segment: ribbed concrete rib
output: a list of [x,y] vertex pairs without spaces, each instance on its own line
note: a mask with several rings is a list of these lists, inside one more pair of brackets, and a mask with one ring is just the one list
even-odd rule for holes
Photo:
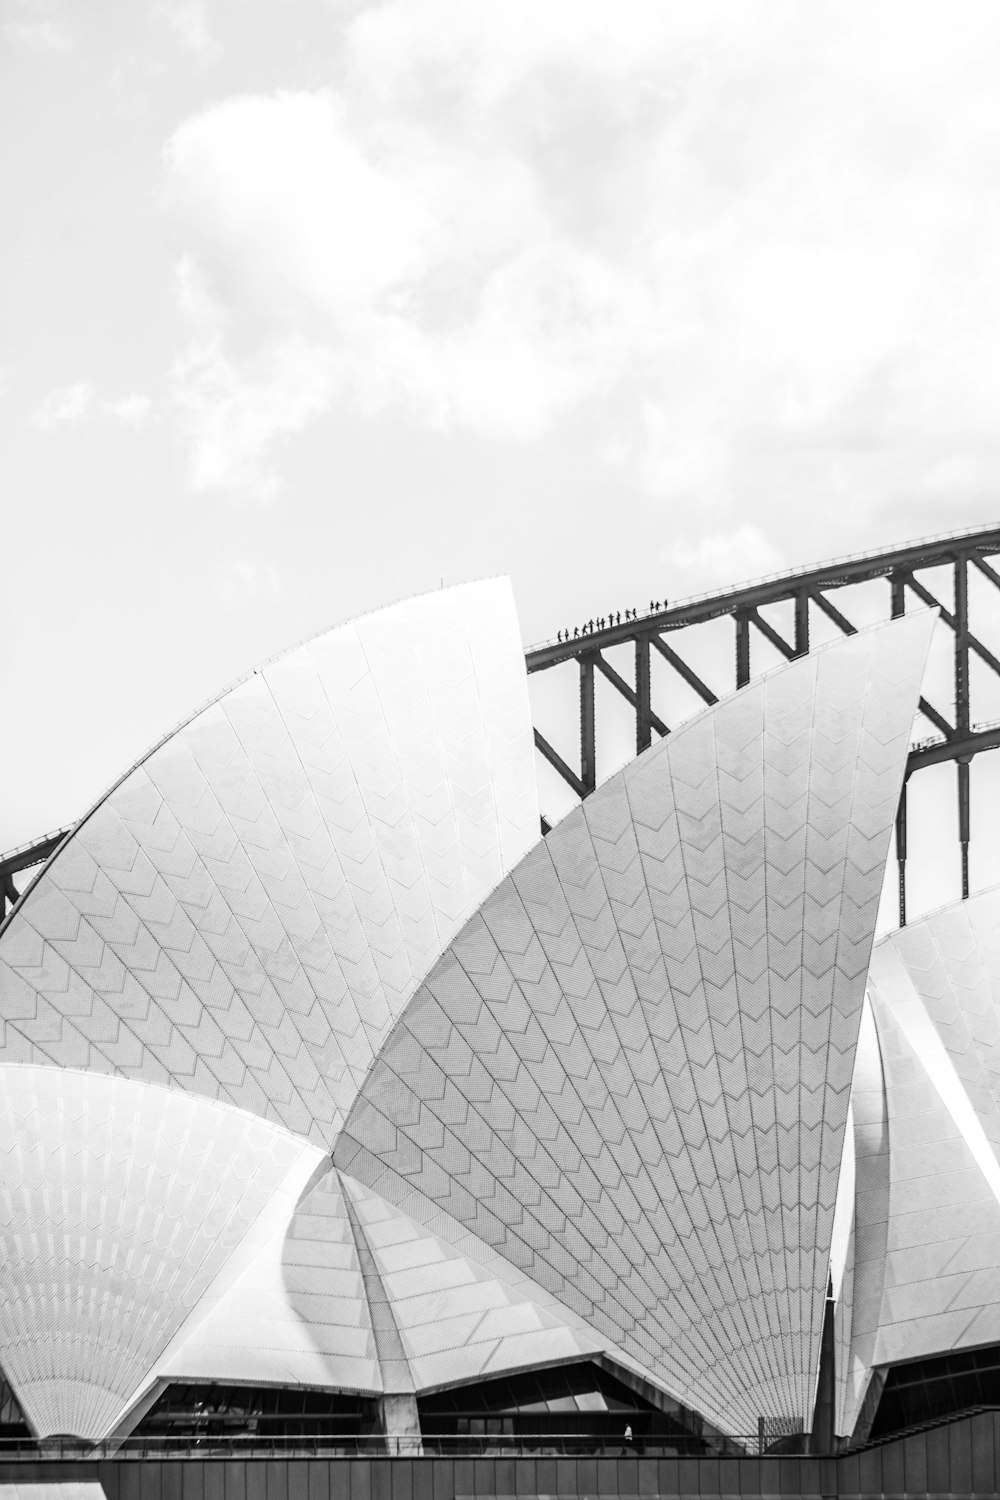
[[392,1307],[392,1302],[386,1290],[351,1196],[350,1184],[337,1174],[349,1220],[363,1279],[384,1391],[389,1395],[415,1392],[415,1385]]

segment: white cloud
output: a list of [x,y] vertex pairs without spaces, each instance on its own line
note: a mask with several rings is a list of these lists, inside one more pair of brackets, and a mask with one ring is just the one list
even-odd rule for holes
[[226,610],[236,610],[258,602],[280,597],[285,592],[285,580],[274,566],[239,557],[231,557],[222,566],[217,576],[216,596],[220,607]]
[[220,104],[189,120],[174,133],[167,150],[167,200],[200,228],[203,253],[229,284],[228,298],[246,311],[269,312],[289,321],[321,310],[341,325],[367,316],[382,297],[419,276],[427,266],[427,237],[439,231],[414,185],[371,163],[351,138],[341,107],[329,92],[242,97]]
[[[321,341],[344,381],[326,381],[328,395],[344,383],[367,408],[399,400],[439,427],[461,422],[485,432],[517,438],[532,437],[556,416],[610,383],[621,364],[621,326],[641,319],[641,297],[606,259],[548,233],[529,168],[500,154],[490,164],[431,139],[401,147],[389,163],[374,164],[352,139],[340,105],[329,93],[233,100],[191,120],[174,135],[168,153],[168,202],[201,228],[201,262],[188,252],[177,271],[178,302],[193,325],[237,323],[257,340],[252,361],[239,360],[215,346],[229,376],[208,386],[200,376],[193,402],[209,423],[216,392],[228,408],[230,383],[244,379],[259,393],[254,412],[259,423],[265,389],[282,404],[280,365],[296,384],[288,406],[299,411],[300,365],[288,359],[288,334]],[[201,484],[248,481],[248,466],[196,463]],[[308,417],[322,410],[315,381],[309,380]],[[278,413],[273,430],[286,431],[302,424]],[[180,387],[203,366],[198,357],[181,372]],[[265,420],[257,453],[267,445]]]
[[270,348],[264,358],[234,363],[216,338],[192,347],[173,371],[172,404],[192,444],[192,484],[197,491],[222,486],[264,502],[273,498],[281,484],[267,465],[266,457],[274,444],[298,431],[329,406],[335,386],[336,368],[328,351],[290,340]]
[[56,8],[47,0],[5,0],[6,14],[0,18],[0,34],[12,41],[41,51],[62,52],[70,50],[72,43],[69,32],[56,13]]
[[78,426],[95,410],[96,397],[92,386],[87,382],[79,382],[68,386],[54,389],[47,393],[40,405],[33,414],[33,424],[42,430],[50,430],[61,425]]
[[224,328],[228,320],[225,308],[211,293],[202,267],[189,253],[181,256],[174,269],[174,300],[179,311],[190,329],[202,338],[219,334]]
[[76,427],[94,418],[106,418],[137,426],[150,417],[154,408],[149,397],[136,393],[118,398],[106,398],[99,395],[90,382],[82,381],[49,391],[32,415],[32,424],[42,431],[50,431],[61,426]]
[[203,0],[155,0],[154,11],[165,20],[181,46],[203,60],[216,56],[220,50],[211,33],[206,6]]
[[[227,378],[198,385],[202,427],[235,429],[232,387],[248,388],[263,440],[232,443],[233,464],[195,462],[203,485],[252,476],[273,437],[296,430],[346,395],[368,409],[397,404],[429,423],[530,440],[570,413],[585,413],[595,452],[627,466],[668,501],[730,513],[784,495],[858,516],[901,500],[967,504],[987,493],[1000,456],[993,414],[1000,402],[1000,290],[994,272],[1000,192],[1000,111],[991,61],[1000,42],[1000,10],[971,0],[958,27],[928,0],[865,7],[764,7],[726,0],[684,6],[637,0],[387,0],[342,19],[342,65],[328,88],[230,99],[184,121],[166,149],[166,198],[185,235],[186,308],[199,341],[210,309]],[[314,375],[303,379],[302,348]]]
[[730,532],[710,534],[692,542],[680,540],[660,554],[660,568],[668,568],[679,594],[687,596],[752,580],[783,570],[788,566],[787,559],[756,525],[745,524]]
[[131,425],[137,425],[147,420],[152,413],[152,402],[148,396],[136,392],[124,397],[103,402],[102,410],[109,416]]

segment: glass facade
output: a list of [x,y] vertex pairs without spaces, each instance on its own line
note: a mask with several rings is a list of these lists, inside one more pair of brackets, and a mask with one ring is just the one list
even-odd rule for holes
[[896,1365],[889,1369],[870,1433],[870,1440],[887,1437],[913,1427],[981,1407],[1000,1407],[1000,1346],[994,1345]]
[[130,1441],[177,1440],[189,1445],[214,1439],[258,1439],[263,1443],[300,1438],[335,1442],[340,1438],[355,1439],[379,1432],[378,1403],[373,1398],[298,1388],[176,1383],[170,1385],[134,1430]]
[[31,1440],[31,1435],[18,1402],[9,1384],[0,1375],[0,1449],[11,1445],[20,1446]]
[[601,1367],[588,1361],[541,1369],[474,1384],[463,1385],[419,1397],[418,1407],[425,1450],[446,1450],[475,1438],[543,1447],[562,1442],[574,1445],[592,1440],[602,1445],[618,1439],[625,1449],[698,1454],[712,1447],[700,1418],[677,1403],[668,1411],[654,1405]]

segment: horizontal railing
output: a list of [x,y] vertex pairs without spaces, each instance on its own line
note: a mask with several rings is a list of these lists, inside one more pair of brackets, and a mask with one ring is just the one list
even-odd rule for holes
[[845,1454],[855,1454],[886,1446],[901,1439],[921,1435],[966,1420],[985,1415],[995,1417],[1000,1411],[1000,1406],[988,1404],[980,1404],[944,1414],[855,1444],[848,1443],[841,1451]]
[[0,1439],[0,1463],[46,1459],[85,1461],[151,1459],[317,1457],[329,1458],[446,1456],[452,1457],[514,1456],[605,1457],[738,1457],[758,1454],[758,1434],[721,1440],[659,1435],[632,1438],[573,1434],[482,1434],[403,1436],[276,1435],[207,1433],[202,1436],[141,1436],[90,1444],[74,1438]]
[[[912,741],[909,748],[911,755],[916,755],[933,748],[947,744],[947,739],[943,734],[939,733],[918,740]],[[976,721],[969,726],[969,734],[973,736],[978,735],[984,735],[1000,730],[1000,720],[992,719],[984,721]]]
[[[785,1446],[789,1438],[768,1437],[762,1444],[759,1433],[722,1439],[656,1435],[630,1438],[573,1434],[476,1434],[411,1436],[306,1434],[290,1435],[230,1434],[144,1436],[90,1443],[78,1439],[53,1437],[40,1440],[0,1437],[0,1464],[52,1460],[73,1462],[206,1459],[480,1457],[722,1457],[793,1456]],[[947,1414],[840,1450],[839,1456],[862,1452],[985,1414],[995,1415],[1000,1407],[978,1406]],[[803,1446],[808,1444],[808,1434],[799,1434]]]
[[[931,548],[948,549],[968,542],[979,543],[991,553],[1000,548],[1000,532],[995,528],[972,527],[959,530],[910,539],[895,547],[881,547],[833,557],[820,562],[768,573],[722,588],[718,587],[675,599],[659,608],[637,608],[628,623],[633,634],[636,626],[669,615],[674,617],[705,603],[725,602],[758,590],[787,584],[793,586],[846,569],[863,569],[865,564],[878,564],[883,560]],[[555,646],[568,644],[556,637],[534,643],[526,652],[530,669],[533,655]],[[593,647],[595,634],[610,634],[606,631],[587,634],[571,642],[576,648]],[[627,625],[623,620],[620,630],[624,633]]]

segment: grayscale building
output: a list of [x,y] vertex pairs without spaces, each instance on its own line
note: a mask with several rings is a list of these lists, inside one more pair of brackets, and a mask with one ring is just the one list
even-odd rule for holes
[[133,767],[70,833],[0,927],[0,1255],[0,1435],[30,1443],[203,1445],[214,1437],[431,1455],[457,1446],[622,1441],[665,1456],[835,1450],[1000,1398],[1000,893],[988,893],[873,943],[886,861],[935,614],[926,610],[859,633],[763,676],[653,744],[541,837],[523,651],[506,582],[447,589],[364,617],[280,656],[209,704]]

